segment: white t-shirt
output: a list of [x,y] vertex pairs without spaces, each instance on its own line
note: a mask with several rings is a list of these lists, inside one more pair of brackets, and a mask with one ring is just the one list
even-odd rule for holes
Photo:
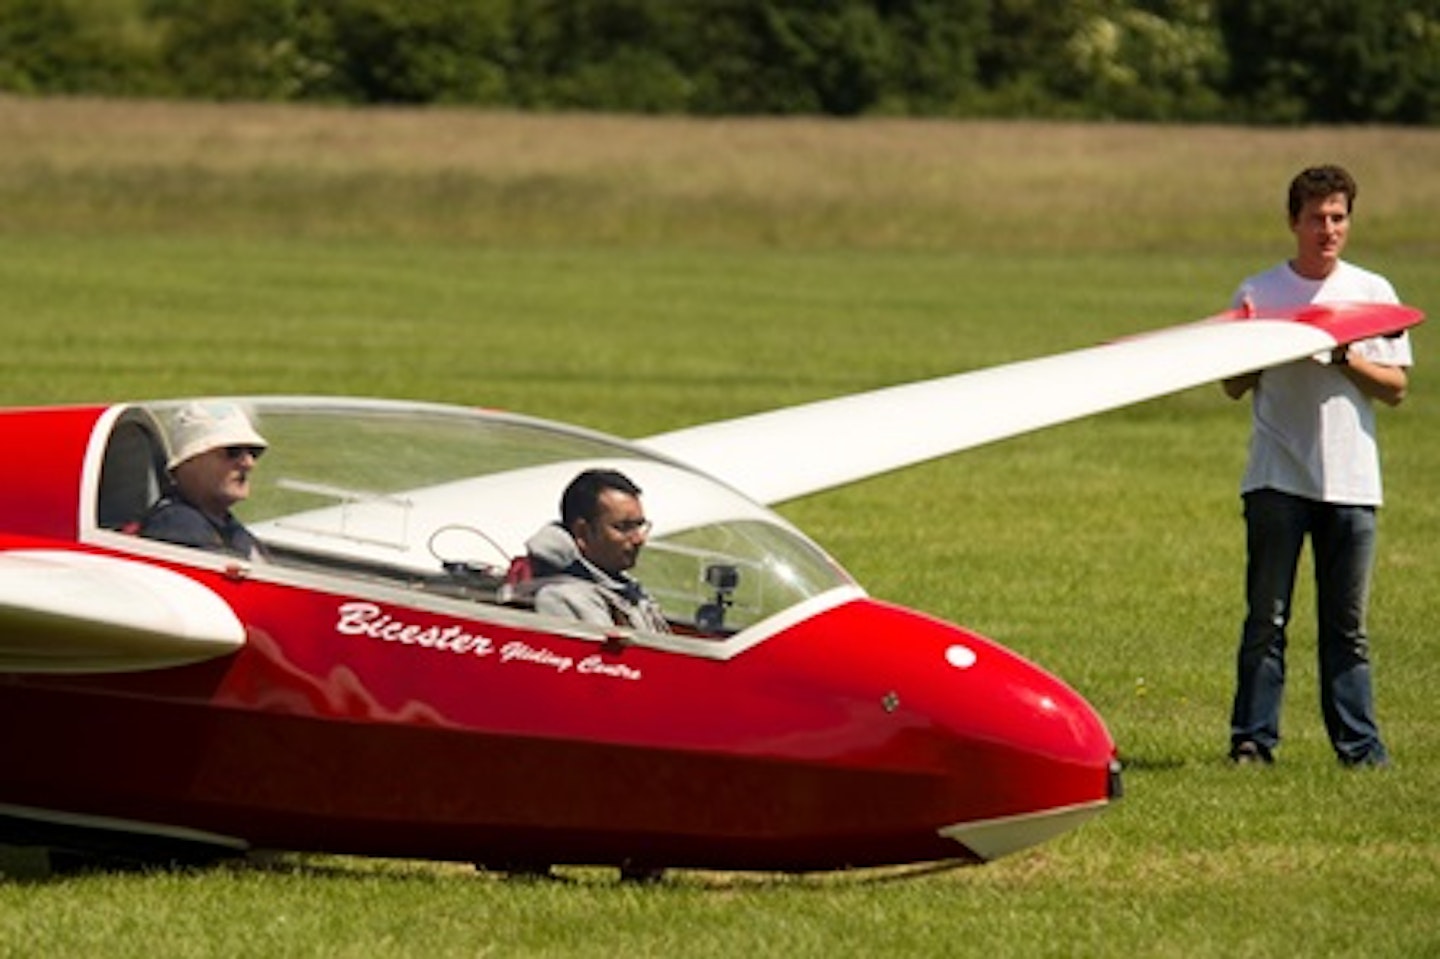
[[[1251,439],[1247,466],[1241,484],[1242,493],[1267,487],[1313,500],[1354,505],[1381,505],[1382,487],[1374,410],[1370,399],[1343,372],[1315,359],[1307,359],[1264,370],[1253,393]],[[1341,261],[1325,280],[1307,280],[1284,263],[1244,281],[1234,297],[1236,307],[1247,297],[1258,310],[1323,302],[1400,302],[1391,284],[1380,275]],[[1354,343],[1352,350],[1367,359],[1386,365],[1409,367],[1413,362],[1408,332],[1396,337],[1378,337]]]

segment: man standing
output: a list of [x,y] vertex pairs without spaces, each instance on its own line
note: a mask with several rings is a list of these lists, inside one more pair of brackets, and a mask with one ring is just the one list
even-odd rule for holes
[[[1316,577],[1320,697],[1326,729],[1338,759],[1346,766],[1384,766],[1389,760],[1375,717],[1366,626],[1369,587],[1376,545],[1376,509],[1383,501],[1373,399],[1394,407],[1404,399],[1412,357],[1408,333],[1346,344],[1327,354],[1226,380],[1222,386],[1233,400],[1252,393],[1252,431],[1242,491],[1247,532],[1246,613],[1237,655],[1237,682],[1232,710],[1230,758],[1236,762],[1272,762],[1278,743],[1285,674],[1286,633],[1297,566],[1305,536],[1310,537]],[[1340,259],[1348,238],[1357,187],[1351,175],[1336,165],[1303,170],[1291,183],[1288,198],[1289,225],[1296,244],[1293,258],[1243,282],[1235,297],[1237,307],[1256,310],[1321,302],[1399,302],[1388,280]]]

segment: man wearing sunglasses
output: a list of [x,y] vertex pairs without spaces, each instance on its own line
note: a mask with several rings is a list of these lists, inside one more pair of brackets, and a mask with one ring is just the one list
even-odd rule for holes
[[561,500],[561,522],[547,525],[526,543],[533,576],[542,581],[535,598],[537,612],[608,626],[623,626],[655,632],[668,632],[668,625],[660,609],[628,571],[635,565],[651,528],[639,500],[641,491],[626,475],[614,470],[595,469],[582,472],[566,487]]
[[167,464],[171,485],[141,521],[139,534],[149,538],[226,553],[250,560],[262,551],[254,536],[232,515],[231,507],[249,497],[251,472],[268,445],[239,407],[227,402],[209,401],[188,404],[176,412],[170,428],[172,455]]

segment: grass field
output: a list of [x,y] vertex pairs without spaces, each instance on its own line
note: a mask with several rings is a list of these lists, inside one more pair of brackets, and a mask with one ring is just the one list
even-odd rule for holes
[[[1440,310],[1440,132],[1355,129],[1281,131],[987,123],[711,121],[0,99],[0,402],[6,405],[229,392],[346,393],[498,405],[632,435],[823,396],[1048,353],[1193,318],[1222,307],[1239,278],[1288,254],[1282,188],[1299,165],[1334,159],[1353,167],[1362,184],[1350,257],[1388,274],[1409,303]],[[975,627],[1063,675],[1104,714],[1127,762],[1127,798],[1093,823],[1041,848],[984,867],[896,878],[888,874],[788,877],[677,872],[659,886],[621,886],[605,870],[569,870],[563,883],[507,884],[455,865],[298,856],[198,872],[49,878],[24,851],[0,856],[0,956],[1158,956],[1440,956],[1440,728],[1431,697],[1440,680],[1434,587],[1440,555],[1440,409],[1429,386],[1440,355],[1422,326],[1410,401],[1381,415],[1388,491],[1372,615],[1380,717],[1397,766],[1381,773],[1344,773],[1330,758],[1317,710],[1309,584],[1300,584],[1282,760],[1274,769],[1231,769],[1223,759],[1243,557],[1236,489],[1248,424],[1245,409],[1209,387],[1007,442],[790,504],[783,511],[823,543],[875,594]]]

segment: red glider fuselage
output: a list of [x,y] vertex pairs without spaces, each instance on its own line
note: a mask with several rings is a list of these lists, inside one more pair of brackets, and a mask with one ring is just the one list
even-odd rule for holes
[[[62,409],[0,413],[0,441],[27,452],[28,470],[7,470],[0,489],[0,557],[53,559],[66,552],[167,569],[220,599],[243,625],[243,641],[233,652],[195,662],[125,671],[0,671],[0,819],[214,845],[477,861],[490,864],[623,863],[723,868],[805,870],[951,859],[985,860],[1030,845],[1089,817],[1114,797],[1118,786],[1115,745],[1095,711],[1064,683],[1010,651],[958,627],[854,592],[769,621],[764,640],[711,656],[702,637],[651,643],[644,636],[582,636],[536,614],[330,573],[145,552],[122,536],[84,537],[94,474],[105,444],[104,409]],[[0,620],[0,650],[54,642],[84,645],[97,626],[49,619],[37,633],[18,612]]]

